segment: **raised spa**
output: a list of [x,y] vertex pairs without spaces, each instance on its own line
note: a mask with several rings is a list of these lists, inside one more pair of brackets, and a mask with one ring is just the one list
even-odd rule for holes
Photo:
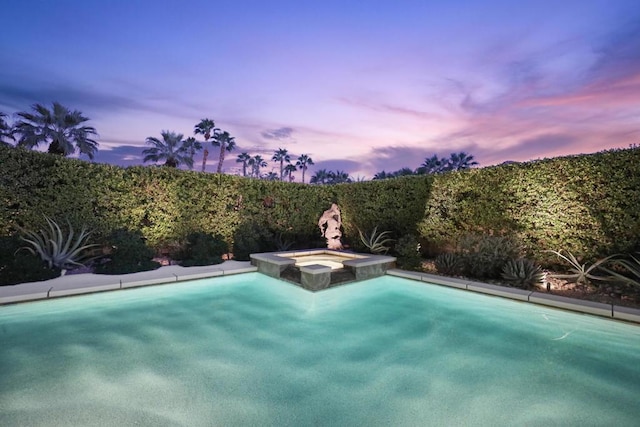
[[252,264],[258,267],[258,271],[272,277],[286,280],[295,283],[308,290],[316,291],[349,282],[364,280],[384,275],[388,269],[395,265],[396,258],[388,256],[356,253],[323,249],[253,254],[250,256]]

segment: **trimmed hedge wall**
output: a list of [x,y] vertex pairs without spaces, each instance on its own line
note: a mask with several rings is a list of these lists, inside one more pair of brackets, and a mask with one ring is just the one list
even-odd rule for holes
[[88,225],[100,238],[119,228],[141,231],[149,245],[157,249],[176,242],[193,232],[219,234],[232,244],[234,234],[241,226],[255,224],[299,242],[322,242],[316,221],[334,201],[342,210],[345,242],[358,246],[358,230],[390,230],[395,239],[416,232],[426,244],[442,249],[467,232],[475,232],[515,236],[522,241],[530,255],[543,263],[555,260],[543,251],[564,249],[589,260],[616,252],[629,252],[639,247],[640,237],[640,149],[619,150],[435,175],[402,177],[387,180],[325,186],[264,181],[229,175],[211,174],[160,167],[120,167],[65,158],[49,154],[0,146],[0,236],[14,235],[17,225],[36,230],[44,225],[43,214],[59,219],[67,217],[74,226]]
[[568,250],[587,261],[618,252],[629,253],[640,245],[640,149],[611,150],[595,154],[550,159],[520,164],[513,164],[440,175],[435,179],[424,217],[418,227],[422,238],[440,245],[449,244],[465,233],[474,232],[515,236],[520,239],[529,255],[545,264],[553,263],[556,257],[543,251],[548,250]]
[[[414,230],[423,214],[429,179],[422,177],[393,181],[331,186],[316,186],[294,183],[266,181],[221,174],[206,174],[163,167],[121,167],[86,162],[23,149],[0,147],[0,198],[3,202],[0,208],[0,235],[15,234],[16,225],[31,229],[40,229],[44,224],[43,213],[55,219],[68,218],[74,226],[88,225],[99,239],[120,228],[141,231],[150,246],[156,249],[169,246],[193,232],[219,234],[232,244],[234,234],[240,226],[255,224],[289,240],[323,243],[317,223],[320,216],[334,201],[342,207],[346,241],[357,237],[357,227],[369,229],[380,223],[398,235]],[[418,202],[407,205],[410,198]]]

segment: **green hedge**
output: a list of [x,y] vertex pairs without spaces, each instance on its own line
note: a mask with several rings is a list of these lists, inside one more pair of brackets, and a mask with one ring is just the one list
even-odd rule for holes
[[33,229],[43,227],[43,214],[58,219],[66,217],[76,226],[86,225],[96,231],[97,237],[105,236],[117,229],[139,230],[154,249],[173,244],[193,232],[220,234],[232,248],[234,235],[240,227],[257,225],[301,244],[322,243],[317,224],[320,215],[335,201],[343,212],[344,241],[356,245],[359,230],[368,231],[374,228],[391,231],[395,239],[416,232],[424,242],[442,248],[466,233],[475,232],[516,236],[522,241],[530,255],[541,261],[551,261],[545,249],[566,249],[589,260],[615,252],[629,252],[638,246],[640,233],[640,149],[617,150],[588,155],[559,158],[428,176],[409,176],[386,180],[325,186],[257,180],[243,177],[178,170],[164,167],[121,167],[86,162],[23,149],[0,147],[0,236],[13,235],[17,225]]
[[521,240],[530,255],[542,262],[548,263],[556,259],[543,251],[550,249],[567,250],[589,261],[615,252],[630,252],[640,244],[640,149],[608,151],[590,155],[573,156],[438,175],[434,181],[423,219],[418,226],[422,238],[440,245],[450,244],[462,235],[471,232],[516,236]]

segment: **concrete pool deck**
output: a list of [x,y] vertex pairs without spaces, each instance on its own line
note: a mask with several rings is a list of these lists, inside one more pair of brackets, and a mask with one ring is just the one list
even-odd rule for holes
[[227,275],[258,271],[256,267],[251,266],[250,261],[226,261],[221,264],[197,267],[165,266],[149,271],[120,275],[76,274],[65,275],[54,279],[43,281],[4,286],[0,286],[0,304],[4,304],[91,293],[151,285],[164,284]]
[[[258,268],[247,261],[226,261],[221,264],[198,267],[167,266],[151,271],[119,275],[72,274],[45,281],[5,286],[0,286],[0,305],[67,296],[153,285],[174,283],[205,278],[252,272],[257,272]],[[425,283],[449,287],[506,298],[529,303],[640,324],[640,309],[569,298],[547,293],[487,284],[466,279],[451,278],[425,273],[407,271],[396,269],[389,269],[386,274]]]

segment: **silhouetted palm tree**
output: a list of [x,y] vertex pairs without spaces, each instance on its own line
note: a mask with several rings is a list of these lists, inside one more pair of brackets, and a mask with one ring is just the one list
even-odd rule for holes
[[347,183],[352,182],[352,181],[348,173],[345,172],[340,170],[338,170],[334,172],[332,171],[328,172],[329,178],[328,183],[331,184]]
[[190,155],[190,147],[183,139],[183,134],[178,134],[174,132],[161,131],[162,140],[154,137],[148,137],[145,143],[152,144],[151,148],[143,150],[144,157],[143,162],[152,161],[154,162],[165,161],[165,166],[177,168],[181,163],[193,168],[193,159]]
[[297,160],[296,165],[298,169],[302,170],[302,181],[304,184],[305,180],[305,173],[308,168],[309,165],[313,165],[314,164],[312,158],[310,157],[306,154],[303,154],[299,156]]
[[259,178],[260,176],[260,169],[267,166],[267,165],[266,161],[259,155],[257,155],[253,157],[247,162],[252,166],[252,176]]
[[193,161],[195,154],[203,149],[203,144],[199,141],[198,141],[193,137],[188,137],[184,142],[186,147],[188,148],[190,157],[191,157],[191,165],[189,166],[189,170],[193,168]]
[[375,180],[382,180],[387,179],[393,177],[392,173],[387,173],[387,172],[383,170],[384,171],[379,172],[374,175],[372,179]]
[[14,131],[20,135],[17,145],[32,149],[42,143],[49,143],[48,152],[55,154],[66,156],[73,154],[77,151],[82,154],[86,154],[90,159],[94,157],[98,144],[92,137],[98,135],[94,127],[82,125],[90,119],[83,116],[81,112],[76,110],[72,111],[54,101],[52,111],[40,104],[33,104],[34,114],[26,112],[17,113],[22,119],[15,124]]
[[5,119],[8,116],[4,113],[0,111],[0,145],[11,145],[4,140],[8,140],[15,141],[12,129]]
[[325,184],[329,182],[331,178],[330,172],[329,172],[325,169],[321,169],[317,171],[316,171],[314,175],[310,178],[310,183],[315,184]]
[[220,147],[219,161],[217,169],[217,173],[221,173],[226,151],[230,152],[235,149],[235,138],[230,136],[230,134],[226,131],[222,132],[217,132],[213,137],[212,144]]
[[288,150],[279,148],[279,149],[275,151],[272,160],[280,163],[280,180],[283,180],[284,176],[284,162],[290,163],[290,155],[288,154]]
[[[213,134],[220,129],[215,128],[215,124],[213,120],[206,118],[201,120],[199,123],[195,125],[194,130],[194,135],[202,134],[205,140],[206,144]],[[206,163],[208,156],[209,152],[205,144],[204,151],[203,153],[202,172],[205,172]]]
[[456,171],[469,169],[473,166],[478,165],[478,162],[474,161],[473,156],[463,152],[458,153],[451,153],[450,157],[447,161],[449,169],[450,170]]
[[272,171],[271,171],[264,176],[263,179],[270,181],[275,181],[279,180],[278,174]]
[[246,178],[246,172],[249,160],[251,159],[251,157],[248,153],[244,152],[237,156],[236,162],[238,163],[242,163],[242,168],[243,174]]
[[441,159],[436,156],[438,155],[433,155],[432,157],[426,158],[424,162],[418,169],[418,174],[431,174],[438,173],[442,172],[446,170],[446,160],[443,158]]
[[287,176],[290,183],[291,182],[295,179],[295,178],[293,174],[297,169],[295,165],[291,164],[287,164],[284,169],[284,176]]

